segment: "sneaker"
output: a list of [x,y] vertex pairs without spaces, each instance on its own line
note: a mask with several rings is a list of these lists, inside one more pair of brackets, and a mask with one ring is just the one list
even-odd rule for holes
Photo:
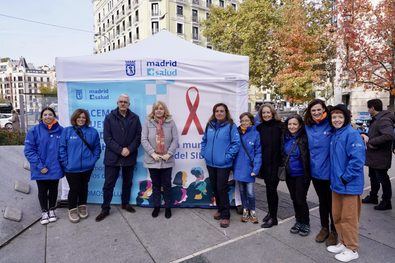
[[241,222],[245,222],[244,223],[249,221],[249,213],[247,209],[243,209],[243,214],[241,218]]
[[362,203],[367,204],[376,204],[377,206],[378,202],[378,198],[376,195],[375,197],[370,195],[367,195],[366,197],[362,199]]
[[327,246],[332,246],[338,244],[338,236],[336,232],[332,231],[329,235],[327,239],[326,240],[326,246],[329,247]]
[[88,215],[88,210],[86,205],[82,205],[78,206],[78,214],[81,219],[83,219],[87,218],[89,214]]
[[42,216],[40,222],[42,225],[45,225],[49,223],[49,217],[48,212],[44,211],[43,213],[42,211]]
[[254,223],[252,224],[257,224],[259,223],[258,219],[256,215],[256,211],[255,210],[251,210],[250,213],[250,222]]
[[154,218],[158,217],[160,211],[160,207],[155,207],[153,211],[152,212],[152,217]]
[[172,215],[171,208],[165,208],[165,218],[169,219],[169,217],[170,219]]
[[127,211],[131,213],[135,213],[137,211],[129,204],[123,204],[121,207],[122,209]]
[[57,217],[54,210],[52,209],[50,209],[48,213],[49,218],[49,222],[55,222],[57,221]]
[[328,246],[327,249],[328,252],[335,253],[335,254],[342,253],[346,248],[342,243],[338,243],[337,245]]
[[100,213],[95,219],[96,222],[99,222],[106,218],[109,214],[109,211],[102,210]]
[[382,200],[377,206],[374,206],[374,209],[377,210],[383,211],[386,210],[391,210],[392,208],[391,202],[390,201],[386,201]]
[[301,236],[305,236],[309,235],[310,231],[310,226],[307,224],[300,224],[299,231],[299,235]]
[[74,223],[78,223],[80,219],[78,211],[78,209],[76,208],[72,209],[69,209],[68,211],[68,215],[70,222]]
[[355,252],[347,248],[344,248],[346,249],[342,252],[336,255],[335,256],[336,259],[342,262],[348,262],[352,260],[360,258],[359,257],[358,252],[355,251]]
[[221,218],[221,214],[218,212],[216,212],[213,216],[214,219],[216,220],[220,220]]
[[300,223],[298,222],[296,222],[292,228],[291,226],[290,232],[293,234],[298,234],[299,232],[300,227]]
[[220,227],[225,228],[229,227],[230,221],[229,219],[221,219],[220,222]]
[[329,236],[329,232],[328,228],[323,227],[317,235],[315,239],[316,242],[321,243],[325,241],[328,237]]

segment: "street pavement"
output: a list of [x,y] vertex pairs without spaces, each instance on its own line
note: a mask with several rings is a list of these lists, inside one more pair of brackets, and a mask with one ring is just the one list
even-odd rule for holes
[[[22,169],[23,155],[21,147],[0,147],[0,176],[2,180],[0,187],[0,209],[3,214],[7,205],[19,206],[23,211],[23,218],[21,222],[14,222],[0,218],[0,262],[14,263],[35,262],[113,262],[205,262],[321,262],[337,262],[332,254],[326,251],[325,245],[316,243],[313,239],[320,228],[318,201],[314,190],[311,185],[308,196],[310,206],[311,234],[306,237],[290,234],[289,229],[294,223],[294,218],[286,210],[289,195],[284,182],[279,185],[281,204],[286,204],[279,225],[270,229],[261,229],[260,224],[242,223],[239,216],[232,210],[230,227],[226,229],[219,228],[219,223],[212,218],[214,209],[172,209],[173,215],[171,219],[165,219],[163,210],[156,219],[151,217],[151,208],[136,207],[137,213],[128,213],[116,206],[112,207],[110,216],[101,222],[95,222],[94,218],[100,211],[100,205],[89,205],[90,217],[77,224],[70,223],[67,217],[67,209],[57,209],[58,221],[43,227],[38,221],[39,208],[36,196],[36,185],[30,181],[31,191],[29,195],[13,191],[13,181],[17,178],[21,180],[28,180],[28,173]],[[360,226],[360,258],[354,262],[395,262],[395,210],[385,211],[375,211],[372,205],[363,205]],[[266,215],[265,206],[261,205],[257,212],[260,220]],[[392,189],[395,190],[395,169],[391,169],[389,173],[392,178]],[[365,175],[365,187],[369,187],[369,179]],[[264,185],[262,180],[258,180],[258,184]],[[395,206],[395,197],[391,200]]]

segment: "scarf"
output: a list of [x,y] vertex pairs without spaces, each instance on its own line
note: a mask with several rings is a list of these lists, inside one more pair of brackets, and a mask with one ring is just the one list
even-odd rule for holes
[[159,154],[161,155],[166,154],[165,147],[165,137],[163,129],[164,118],[159,118],[161,119],[156,119],[156,120],[158,124],[156,128],[156,146],[155,153]]
[[46,123],[46,127],[47,126],[50,131],[51,129],[57,122],[57,121],[55,118],[51,123],[47,125]]
[[244,126],[240,126],[240,131],[241,129],[242,134],[245,134],[248,128],[242,127]]
[[321,118],[317,120],[313,120],[318,124],[319,123],[327,117],[327,112],[324,112],[321,117]]

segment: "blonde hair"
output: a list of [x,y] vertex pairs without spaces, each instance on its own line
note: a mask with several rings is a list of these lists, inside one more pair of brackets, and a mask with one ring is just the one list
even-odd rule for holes
[[152,105],[152,109],[150,114],[148,116],[149,119],[154,119],[155,117],[155,110],[160,106],[162,106],[164,110],[164,119],[167,119],[172,116],[171,115],[166,104],[165,103],[161,101],[157,101]]
[[280,119],[277,112],[274,107],[274,106],[268,103],[264,103],[266,104],[263,104],[260,108],[258,112],[259,116],[259,118],[262,122],[263,121],[262,116],[262,111],[264,107],[269,108],[270,111],[273,117],[272,118],[277,121],[280,121]]

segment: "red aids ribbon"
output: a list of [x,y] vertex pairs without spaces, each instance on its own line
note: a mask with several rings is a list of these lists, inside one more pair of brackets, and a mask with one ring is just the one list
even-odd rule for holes
[[[191,87],[187,90],[186,95],[186,101],[188,108],[190,112],[182,133],[182,135],[186,135],[187,134],[189,129],[192,122],[192,120],[195,124],[200,135],[203,134],[203,130],[199,120],[196,113],[199,104],[200,98],[198,89],[195,87]],[[196,91],[196,98],[193,104],[191,102],[189,94],[192,90]]]

